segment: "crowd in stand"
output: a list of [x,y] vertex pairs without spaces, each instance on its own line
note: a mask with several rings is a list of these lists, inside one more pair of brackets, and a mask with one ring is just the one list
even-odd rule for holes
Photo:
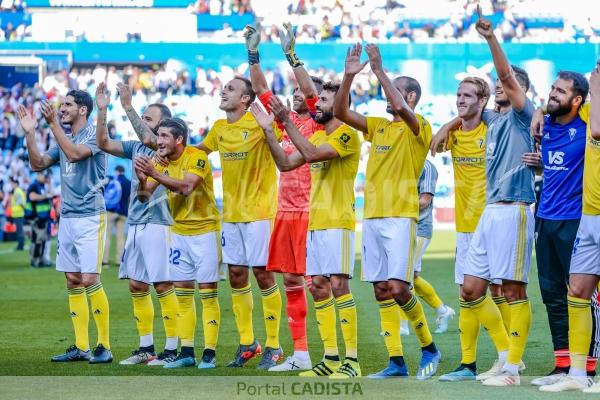
[[[585,4],[585,0],[572,0],[568,8],[559,0],[434,0],[423,1],[419,0],[284,0],[276,2],[269,0],[196,0],[180,12],[187,13],[229,17],[252,15],[256,23],[262,23],[263,41],[278,41],[276,25],[287,19],[295,26],[297,43],[314,43],[328,41],[347,43],[363,40],[369,42],[481,42],[475,30],[475,9],[477,4],[481,5],[485,15],[493,16],[497,36],[505,41],[555,43],[600,42],[600,19],[591,14],[577,13]],[[243,25],[234,29],[230,23],[225,23],[223,29],[201,34],[201,39],[219,42],[242,42]],[[27,23],[19,24],[0,24],[0,40],[12,41],[27,40],[31,33]],[[0,1],[2,11],[22,12],[24,2],[16,0]],[[86,40],[85,29],[73,40]],[[134,35],[127,40],[144,40]]]

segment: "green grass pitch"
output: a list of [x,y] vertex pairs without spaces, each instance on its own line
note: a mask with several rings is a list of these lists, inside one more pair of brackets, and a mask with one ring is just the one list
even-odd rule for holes
[[[529,385],[530,377],[547,373],[553,365],[552,347],[544,307],[540,298],[534,259],[530,277],[529,292],[533,309],[533,324],[524,360],[527,366],[521,387],[502,389],[486,388],[475,382],[452,384],[440,384],[436,378],[426,382],[407,379],[373,383],[365,379],[358,380],[362,392],[345,392],[343,387],[334,388],[312,383],[301,394],[298,387],[306,382],[292,377],[284,378],[256,370],[257,361],[253,360],[244,369],[228,369],[223,366],[234,356],[238,339],[231,307],[230,290],[227,282],[221,282],[219,294],[222,318],[217,357],[219,367],[210,371],[193,368],[173,370],[143,366],[120,366],[118,361],[128,356],[138,343],[127,282],[117,279],[117,268],[112,267],[103,271],[102,280],[109,298],[111,313],[111,345],[115,360],[112,364],[95,366],[84,363],[56,364],[49,361],[50,357],[61,352],[74,341],[68,310],[64,276],[53,269],[33,269],[28,266],[28,252],[13,252],[14,243],[0,244],[0,394],[0,398],[65,398],[82,393],[80,387],[85,385],[87,398],[123,398],[151,398],[156,396],[178,398],[198,398],[293,397],[330,397],[397,398],[399,394],[411,399],[496,398],[581,398],[581,393],[540,396],[536,389]],[[379,313],[370,284],[354,279],[351,285],[358,309],[359,321],[359,356],[363,375],[375,372],[387,365],[387,355],[379,327]],[[443,301],[458,312],[457,287],[454,283],[453,272],[455,236],[453,232],[436,232],[425,257],[422,275],[433,284]],[[443,353],[443,360],[437,374],[451,371],[461,359],[456,317],[446,334],[434,334],[434,340]],[[318,360],[322,350],[309,294],[308,336],[312,361]],[[488,369],[495,358],[495,351],[486,333],[482,330],[478,352],[478,366],[481,371]],[[405,356],[412,375],[417,371],[420,353],[415,335],[412,331],[410,336],[402,338]],[[255,298],[254,329],[259,342],[265,340],[260,294],[253,280]],[[158,303],[155,297],[155,345],[159,350],[165,342]],[[281,329],[282,348],[289,354],[292,347],[283,309]],[[286,394],[267,392],[266,383],[286,385]],[[201,353],[202,331],[199,315],[197,331],[197,353]],[[424,304],[430,327],[435,327],[435,313]],[[95,326],[90,317],[90,341],[95,344]],[[360,254],[357,254],[355,276],[360,277]],[[343,356],[342,334],[338,329],[339,346]],[[361,237],[356,235],[357,250]],[[291,393],[294,382],[297,390]],[[198,300],[198,313],[202,309]]]

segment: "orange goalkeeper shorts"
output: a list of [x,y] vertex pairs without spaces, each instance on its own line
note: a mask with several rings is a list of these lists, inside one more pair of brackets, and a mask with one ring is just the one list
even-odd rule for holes
[[306,241],[309,217],[309,213],[305,211],[279,211],[276,216],[274,227],[271,236],[269,246],[269,254],[267,270],[284,273],[289,273],[304,276],[306,269]]

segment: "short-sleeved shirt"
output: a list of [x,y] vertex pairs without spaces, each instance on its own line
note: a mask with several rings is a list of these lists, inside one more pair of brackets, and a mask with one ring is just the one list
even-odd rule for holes
[[[166,188],[162,185],[157,188],[147,202],[140,201],[135,194],[139,185],[139,180],[136,174],[132,173],[131,191],[135,195],[131,196],[130,195],[128,217],[127,221],[129,225],[151,224],[164,225],[172,225],[173,221],[170,212],[166,195]],[[154,156],[154,151],[145,146],[140,141],[130,140],[122,142],[123,150],[125,157],[132,160],[137,156],[144,155],[150,157]]]
[[219,213],[214,196],[212,172],[206,153],[192,146],[186,146],[180,158],[176,160],[170,160],[166,168],[157,166],[157,168],[170,177],[176,179],[183,180],[186,174],[190,173],[199,176],[202,180],[196,189],[190,195],[185,195],[168,190],[169,205],[174,222],[171,229],[176,234],[189,236],[202,234],[220,230]]
[[466,132],[461,128],[451,132],[447,146],[451,152],[454,174],[455,198],[456,232],[471,233],[475,230],[486,203],[486,179],[485,162],[487,127],[482,121],[475,129]]
[[75,135],[67,134],[67,138],[73,143],[87,146],[93,154],[89,157],[73,163],[69,162],[65,154],[60,147],[56,144],[49,149],[47,153],[55,163],[60,161],[61,181],[61,216],[67,218],[76,218],[97,215],[105,212],[104,191],[104,182],[106,174],[107,155],[98,148],[96,141],[96,129],[93,124],[89,123]]
[[537,210],[537,217],[552,220],[563,220],[580,219],[582,210],[583,174],[587,124],[578,116],[572,121],[564,126],[546,116],[541,143],[541,148],[544,171],[543,176],[544,180],[539,204]]
[[[217,120],[202,143],[211,151],[219,151],[222,169],[223,191],[223,221],[231,223],[244,222],[249,222],[274,218],[277,210],[277,175],[276,166],[269,149],[264,132],[250,112],[246,112],[238,121],[230,124],[226,119]],[[278,140],[282,135],[281,131],[274,122],[273,127]]]
[[487,205],[499,202],[522,202],[530,204],[535,202],[534,179],[534,169],[523,163],[522,158],[523,153],[533,152],[534,148],[533,138],[530,133],[530,124],[535,109],[533,104],[530,100],[526,99],[523,109],[518,111],[513,107],[509,112],[501,113],[490,110],[484,111],[482,118],[488,128],[486,157],[487,193]]
[[[290,171],[280,172],[279,181],[278,206],[278,211],[308,211],[310,200],[311,181],[310,174],[310,167],[307,163],[302,166]],[[308,139],[318,130],[324,128],[311,117],[301,118],[298,113],[291,111],[290,118],[292,122],[303,136]],[[283,149],[288,156],[296,151],[295,146],[285,131],[284,131],[281,143]],[[270,90],[259,96],[259,100],[268,111],[270,111],[270,106],[269,102],[273,95]],[[318,99],[317,97],[308,97],[305,101],[311,114],[314,114],[316,110],[315,106]],[[282,125],[278,125],[281,130],[285,130]]]
[[[429,160],[425,160],[425,164],[418,183],[418,189],[419,197],[421,194],[428,193],[434,196],[438,177],[438,173],[436,167]],[[420,210],[417,228],[417,236],[431,239],[433,231],[433,199],[428,206]]]
[[587,123],[585,156],[584,163],[583,190],[583,204],[582,213],[588,215],[600,215],[600,140],[594,139],[591,133],[591,125],[589,122],[590,104],[586,103],[580,109],[580,117]]
[[371,142],[369,157],[366,170],[366,178],[364,190],[365,202],[364,218],[403,217],[417,219],[419,214],[417,185],[431,141],[432,134],[429,122],[420,115],[417,115],[420,130],[417,136],[404,121],[394,122],[390,121],[385,118],[367,117],[367,131],[364,135],[365,140]]
[[326,161],[311,163],[311,174],[312,182],[308,230],[341,229],[355,230],[355,206],[354,183],[357,173],[360,156],[361,140],[358,132],[347,125],[343,124],[328,135],[323,129],[314,133],[308,141],[318,147],[326,143],[332,146],[340,156]]

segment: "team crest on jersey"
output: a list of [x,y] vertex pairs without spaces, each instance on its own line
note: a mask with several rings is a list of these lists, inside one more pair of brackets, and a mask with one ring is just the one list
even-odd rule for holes
[[574,128],[570,128],[568,132],[569,132],[569,136],[571,141],[573,140],[577,132],[578,131]]
[[243,130],[245,131],[242,131],[242,136],[244,140],[247,140],[250,134],[247,130]]
[[490,157],[494,156],[495,151],[496,147],[496,143],[494,142],[491,143],[490,142],[487,148],[487,156]]
[[478,139],[477,141],[479,145],[480,150],[482,147],[483,149],[484,139]]

